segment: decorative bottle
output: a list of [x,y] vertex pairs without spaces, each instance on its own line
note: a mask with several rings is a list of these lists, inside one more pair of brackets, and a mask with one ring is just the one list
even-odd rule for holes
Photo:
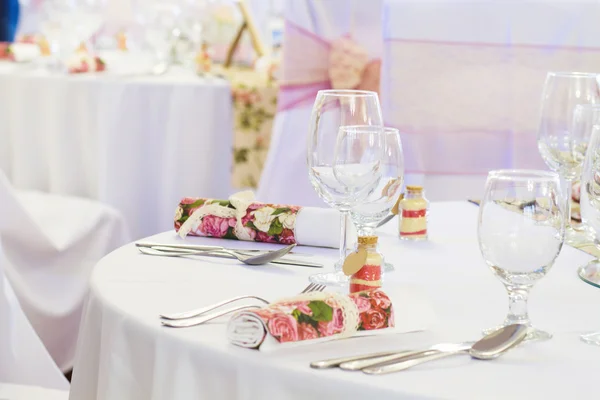
[[429,203],[425,197],[423,188],[420,186],[407,186],[405,197],[400,203],[401,215],[399,231],[400,238],[404,240],[426,240],[428,236],[427,222]]
[[382,285],[382,256],[378,253],[377,248],[378,236],[360,236],[358,239],[358,245],[356,250],[356,254],[362,254],[366,253],[366,257],[361,257],[362,267],[361,265],[359,270],[350,276],[350,293],[352,293],[380,288]]

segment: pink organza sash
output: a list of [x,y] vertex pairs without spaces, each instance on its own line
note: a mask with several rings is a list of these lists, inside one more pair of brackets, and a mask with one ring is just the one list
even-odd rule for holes
[[600,48],[585,48],[507,44],[485,44],[391,39],[385,42],[386,64],[385,68],[383,106],[386,123],[402,130],[407,172],[434,174],[484,174],[492,168],[546,168],[537,150],[536,137],[542,88],[548,71],[576,71],[595,72],[600,66]]
[[[278,98],[278,112],[294,108],[312,106],[316,95],[318,91],[335,88],[342,89],[379,90],[380,60],[371,60],[361,68],[359,58],[363,55],[360,46],[353,44],[351,39],[347,35],[332,43],[290,21],[286,21],[284,40],[284,54],[282,76]],[[347,76],[343,76],[344,71],[353,71],[353,67],[360,70],[358,84],[354,84],[355,77],[349,72]],[[335,79],[332,85],[332,75]]]

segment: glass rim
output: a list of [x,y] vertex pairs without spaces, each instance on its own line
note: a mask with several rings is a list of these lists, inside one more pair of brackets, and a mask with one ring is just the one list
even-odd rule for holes
[[384,134],[401,134],[397,128],[385,126],[375,125],[343,125],[339,127],[339,131],[344,131],[353,129],[360,130],[369,131],[373,131],[377,130],[382,132]]
[[599,74],[597,73],[586,72],[568,71],[551,71],[547,73],[548,77],[552,76],[553,77],[571,77],[588,78],[592,78],[597,79]]
[[587,110],[592,109],[590,110],[600,109],[600,103],[586,103],[582,104],[579,104],[575,105],[575,109],[585,109]]
[[489,171],[487,179],[509,180],[520,181],[546,181],[551,180],[560,182],[560,177],[556,172],[530,169],[502,169],[496,170]]
[[346,89],[327,89],[323,90],[319,90],[317,95],[325,95],[339,97],[348,97],[350,96],[369,97],[373,96],[378,97],[377,92],[373,91],[362,90]]

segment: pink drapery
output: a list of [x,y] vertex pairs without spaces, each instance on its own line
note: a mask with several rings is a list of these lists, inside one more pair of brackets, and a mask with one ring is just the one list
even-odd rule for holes
[[[332,49],[332,43],[300,26],[286,19],[284,39],[284,55],[282,67],[282,75],[278,100],[278,111],[283,111],[299,107],[311,107],[318,91],[333,88],[330,78],[330,57]],[[362,73],[361,82],[354,89],[379,91],[380,60],[371,60],[365,67]]]
[[388,39],[385,44],[383,71],[384,79],[384,93],[382,101],[386,123],[401,129],[407,172],[443,175],[471,175],[486,174],[490,169],[507,168],[547,168],[538,153],[536,140],[541,94],[547,70],[594,72],[600,68],[600,48],[552,46],[517,44],[476,43]]

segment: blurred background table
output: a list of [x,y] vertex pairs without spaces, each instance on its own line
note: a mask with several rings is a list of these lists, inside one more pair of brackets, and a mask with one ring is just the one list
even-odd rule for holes
[[175,206],[183,195],[197,195],[220,198],[231,194],[232,159],[231,155],[233,123],[230,85],[226,80],[218,78],[201,78],[191,72],[173,68],[161,76],[110,73],[100,74],[65,75],[8,63],[0,64],[0,120],[3,124],[0,139],[0,165],[17,188],[72,195],[96,199],[113,206],[124,214],[134,237],[142,237],[171,228]]

